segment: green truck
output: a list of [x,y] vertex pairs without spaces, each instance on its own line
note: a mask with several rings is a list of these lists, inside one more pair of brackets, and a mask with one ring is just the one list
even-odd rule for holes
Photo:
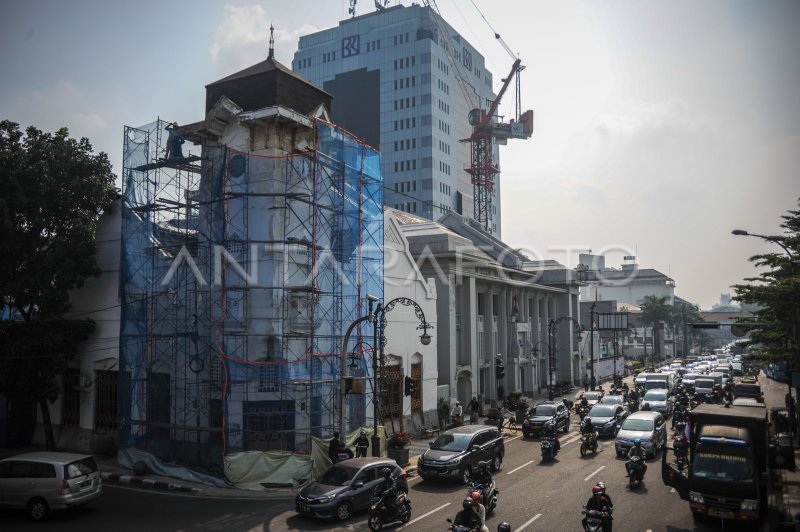
[[710,518],[750,522],[756,523],[766,515],[769,474],[769,469],[789,467],[793,461],[791,448],[779,448],[772,437],[765,408],[703,404],[689,412],[689,447],[688,466],[683,470],[669,460],[673,455],[670,443],[662,455],[662,479],[665,484],[674,488],[682,499],[689,501],[691,510],[695,519]]

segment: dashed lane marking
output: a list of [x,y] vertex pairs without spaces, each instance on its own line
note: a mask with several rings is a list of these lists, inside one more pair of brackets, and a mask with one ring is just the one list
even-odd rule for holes
[[520,532],[524,529],[529,525],[538,519],[543,514],[536,514],[535,516],[516,529],[518,531],[516,532]]
[[508,472],[507,471],[507,475],[509,475],[531,464],[535,462],[535,460],[532,460]]
[[588,480],[596,474],[598,473],[606,467],[607,466],[602,466],[600,467],[585,478],[584,481],[586,481]]
[[400,528],[405,528],[415,523],[436,512],[452,504],[448,502],[410,521],[405,525]]

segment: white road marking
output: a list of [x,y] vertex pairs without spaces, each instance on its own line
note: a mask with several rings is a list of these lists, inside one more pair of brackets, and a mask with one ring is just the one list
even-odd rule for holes
[[405,525],[400,528],[405,528],[436,512],[450,505],[452,503],[446,503],[416,518],[410,521]]
[[505,443],[518,439],[522,437],[521,435],[516,435],[518,436],[511,437],[507,439],[506,439],[504,443]]
[[507,472],[507,475],[509,475],[531,464],[535,462],[535,460],[532,460],[516,468],[511,471]]
[[613,439],[608,441],[601,443],[605,446],[611,445],[615,443],[615,439],[614,441]]
[[516,529],[519,532],[538,519],[543,514],[536,514],[535,516]]
[[584,481],[586,481],[590,479],[593,476],[598,473],[606,467],[607,466],[602,466],[600,467],[585,478]]
[[578,435],[577,436],[570,439],[561,443],[562,446],[575,442],[581,439],[581,437],[582,436]]

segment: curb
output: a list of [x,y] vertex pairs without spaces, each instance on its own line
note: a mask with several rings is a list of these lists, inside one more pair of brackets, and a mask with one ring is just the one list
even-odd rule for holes
[[174,491],[197,494],[202,494],[204,490],[197,488],[169,482],[147,478],[143,478],[117,473],[102,472],[102,479],[106,482],[114,482],[122,484],[133,485],[143,488],[152,489],[156,489],[168,491]]

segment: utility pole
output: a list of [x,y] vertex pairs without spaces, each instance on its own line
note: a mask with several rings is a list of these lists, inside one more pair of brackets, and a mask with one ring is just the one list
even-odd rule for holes
[[591,304],[590,310],[590,382],[591,390],[594,391],[596,381],[595,377],[594,364],[594,312],[596,301]]

